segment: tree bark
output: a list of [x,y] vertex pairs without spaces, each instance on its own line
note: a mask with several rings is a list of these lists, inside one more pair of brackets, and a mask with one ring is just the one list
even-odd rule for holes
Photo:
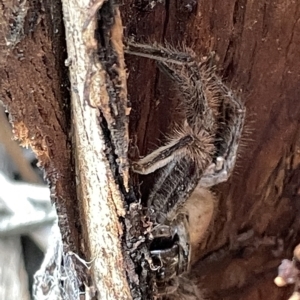
[[[123,29],[118,9],[109,2],[99,1],[92,2],[88,5],[83,1],[65,0],[63,4],[64,20],[65,24],[71,88],[71,103],[73,124],[75,160],[77,177],[79,181],[78,190],[79,206],[84,235],[87,257],[93,261],[92,268],[92,278],[98,292],[98,299],[131,299],[130,291],[126,278],[120,240],[123,232],[119,219],[125,217],[124,200],[120,191],[120,185],[128,188],[128,163],[127,158],[128,140],[127,115],[129,111],[127,107],[127,96],[126,79],[123,48]],[[98,54],[101,49],[106,61],[102,65],[98,58]],[[100,16],[103,22],[102,27],[98,26],[97,19],[97,11],[101,10]],[[100,50],[98,43],[100,39],[104,41]],[[101,37],[97,40],[95,36],[96,29]],[[104,18],[109,18],[111,25],[107,22]],[[115,68],[110,73],[109,68]],[[115,95],[110,94],[111,89]],[[111,106],[113,100],[115,107]]]
[[[281,258],[291,257],[293,248],[299,241],[299,147],[300,143],[299,132],[300,108],[298,101],[300,92],[299,85],[300,63],[298,59],[300,50],[298,46],[300,37],[299,8],[296,2],[287,2],[283,0],[269,1],[205,1],[179,0],[162,2],[132,1],[121,7],[126,36],[133,37],[139,42],[171,43],[175,47],[183,44],[191,48],[201,57],[215,51],[218,58],[217,71],[224,80],[245,102],[247,110],[247,118],[241,149],[235,170],[229,181],[214,188],[218,201],[214,219],[203,241],[194,251],[194,262],[191,278],[195,278],[200,288],[204,289],[209,299],[287,299],[291,294],[291,289],[279,289],[273,283]],[[126,59],[129,72],[128,87],[132,109],[130,117],[130,132],[132,140],[136,141],[141,156],[149,153],[163,143],[164,136],[172,131],[173,124],[180,121],[180,114],[177,109],[180,100],[171,82],[157,70],[153,61],[128,55]],[[154,182],[143,177],[142,194],[148,192]]]
[[[128,192],[128,166],[127,157],[128,141],[127,118],[129,111],[127,103],[126,77],[122,43],[122,25],[118,11],[111,1],[63,1],[64,13],[60,1],[29,1],[16,4],[3,1],[1,8],[1,67],[0,71],[2,100],[10,114],[15,136],[24,145],[30,145],[37,154],[40,164],[44,169],[51,188],[51,198],[56,207],[61,236],[56,236],[43,267],[45,274],[39,273],[39,280],[35,284],[35,290],[40,289],[40,294],[44,297],[52,292],[59,299],[67,297],[78,298],[83,289],[91,298],[108,299],[131,299],[125,271],[121,246],[122,227],[121,218],[125,215],[123,194]],[[68,80],[68,71],[66,65],[70,67],[70,84]],[[86,261],[92,261],[92,268],[89,272],[89,265]],[[95,32],[98,27],[97,36],[102,44],[95,38]],[[103,65],[99,61],[99,55],[103,60]],[[97,16],[102,20],[98,25]],[[62,22],[64,15],[65,29]],[[65,43],[65,36],[67,41],[67,50]]]
[[1,99],[4,105],[9,111],[15,137],[25,146],[30,145],[37,155],[40,165],[45,170],[51,189],[52,199],[56,206],[61,227],[66,251],[79,251],[80,232],[78,222],[78,211],[75,198],[76,192],[74,166],[72,160],[70,142],[68,134],[70,130],[69,94],[66,88],[68,86],[67,71],[64,66],[65,52],[63,39],[64,35],[61,8],[58,1],[42,2],[23,2],[16,5],[9,1],[2,1],[1,20],[1,68],[0,72],[1,84]]
[[[188,45],[201,57],[215,51],[218,58],[218,72],[246,103],[248,118],[236,171],[228,182],[214,188],[218,201],[214,219],[202,242],[194,250],[194,264],[190,275],[205,292],[209,299],[287,299],[291,293],[290,289],[279,290],[272,282],[281,258],[292,256],[292,250],[299,241],[299,201],[300,149],[299,127],[300,107],[297,103],[300,91],[298,81],[300,67],[299,56],[300,25],[298,21],[300,12],[296,2],[277,1],[196,1],[192,0],[140,1],[128,1],[120,8],[127,38],[133,36],[136,40]],[[95,40],[91,39],[98,8],[102,7],[102,1],[90,1],[88,8],[73,6],[71,1],[64,1],[66,24],[73,22],[71,27],[66,26],[68,46],[68,56],[65,45],[60,1],[24,1],[15,5],[9,1],[1,1],[0,70],[1,99],[10,112],[15,135],[23,144],[32,146],[46,172],[52,191],[52,197],[57,209],[65,253],[73,252],[86,259],[96,260],[93,272],[99,298],[120,297],[121,288],[130,299],[121,266],[121,244],[117,240],[121,233],[117,217],[124,215],[121,195],[128,195],[126,116],[128,112],[126,101],[125,77],[121,45],[120,25],[114,32],[110,6],[104,6],[107,14],[101,15],[97,30],[104,51],[99,53],[111,59],[106,65],[97,61]],[[126,62],[129,73],[129,92],[132,108],[130,116],[130,139],[136,142],[141,156],[152,151],[156,145],[182,116],[176,109],[180,100],[170,81],[159,73],[152,61],[128,56]],[[103,230],[107,223],[96,218],[106,211],[111,218],[112,244],[115,256],[102,254],[103,246],[97,240],[101,235],[103,244],[109,238]],[[111,282],[100,282],[101,269],[106,263],[109,270],[117,268],[118,280],[111,277]],[[109,111],[105,105],[107,91],[100,85],[105,82],[111,91],[119,91]],[[72,131],[68,73],[64,64],[66,58],[71,70],[72,113],[76,122]],[[86,63],[82,67],[84,77],[76,77],[77,57],[79,53]],[[147,194],[155,179],[142,180],[141,194]],[[78,144],[82,140],[85,150],[78,148],[75,155],[71,153],[73,133]],[[86,49],[75,53],[70,41],[77,34],[73,44],[85,45]],[[77,162],[77,175],[81,184],[76,194],[75,158]],[[90,147],[97,140],[99,147],[93,154]],[[134,142],[129,155],[136,157]],[[91,170],[95,162],[100,170]],[[101,100],[92,98],[97,92]],[[97,197],[91,193],[98,189]],[[80,279],[88,274],[79,274]],[[76,9],[78,15],[71,14]]]

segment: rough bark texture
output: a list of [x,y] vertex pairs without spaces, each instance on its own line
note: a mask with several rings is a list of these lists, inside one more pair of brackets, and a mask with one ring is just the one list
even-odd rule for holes
[[[299,126],[300,108],[298,104],[300,63],[299,58],[300,27],[299,22],[300,12],[298,3],[284,0],[226,1],[219,0],[213,1],[177,0],[153,1],[138,0],[128,1],[120,7],[127,37],[135,36],[138,41],[168,42],[175,45],[184,43],[201,56],[215,51],[219,59],[217,66],[220,74],[246,103],[248,114],[247,128],[244,135],[244,144],[235,173],[227,183],[218,186],[215,190],[219,200],[215,218],[204,240],[194,252],[194,264],[191,275],[205,291],[208,299],[287,299],[291,293],[289,289],[279,290],[272,282],[281,258],[291,257],[293,248],[299,241],[299,202],[300,149]],[[30,144],[35,150],[46,173],[52,189],[52,198],[56,205],[65,248],[80,254],[90,254],[84,246],[78,206],[89,204],[77,201],[73,158],[71,154],[69,93],[66,88],[68,81],[64,61],[66,57],[61,8],[58,1],[3,1],[1,2],[0,29],[0,87],[1,99],[10,112],[16,136],[25,144]],[[181,116],[176,109],[179,100],[174,88],[164,76],[159,73],[152,61],[128,56],[127,63],[129,74],[129,91],[132,108],[130,130],[132,140],[136,142],[141,155],[149,153]],[[127,167],[122,145],[114,144],[113,148],[107,147],[107,155],[111,169],[119,157],[120,169],[114,169],[114,179],[119,180],[119,176]],[[117,128],[124,130],[124,124],[114,124],[104,109],[102,113],[106,121],[100,125],[111,133],[111,141],[117,142],[116,132]],[[112,80],[116,71],[113,58],[107,65],[107,81],[113,90],[119,88],[119,83]],[[94,17],[99,0],[90,6],[87,19]],[[110,37],[105,30],[99,36],[105,48]],[[152,183],[143,179],[142,192],[147,193]],[[109,14],[101,16],[99,25],[109,24]],[[126,176],[122,186],[126,191]],[[94,76],[94,70],[89,70],[90,76]],[[112,53],[99,52],[105,56]],[[115,44],[113,48],[118,49],[119,45]]]
[[65,47],[61,8],[58,1],[41,2],[37,1],[17,3],[9,1],[2,1],[1,9],[1,65],[0,74],[1,82],[1,99],[9,111],[13,126],[15,137],[19,139],[23,145],[30,145],[37,154],[40,164],[44,169],[52,191],[51,196],[57,210],[64,241],[65,250],[79,252],[80,227],[76,202],[75,178],[74,167],[72,162],[70,142],[69,137],[70,125],[68,92],[66,88],[68,81],[66,70],[64,66],[65,53]]
[[[109,0],[103,5],[104,1],[99,1],[63,1],[64,13],[63,15],[60,1],[30,1],[18,2],[2,1],[0,22],[1,54],[0,64],[1,97],[11,116],[15,136],[25,145],[29,145],[34,149],[43,168],[52,190],[51,197],[56,207],[64,248],[64,255],[76,254],[83,258],[93,260],[92,282],[89,277],[87,268],[83,268],[76,259],[73,260],[81,290],[84,282],[87,288],[96,285],[98,299],[131,299],[130,292],[127,284],[121,248],[122,227],[118,220],[125,215],[120,188],[125,194],[128,190],[128,164],[127,160],[128,138],[128,115],[125,65],[123,53],[122,35],[123,29],[118,11]],[[65,64],[70,67],[71,91],[69,95],[68,73]],[[94,286],[91,290],[91,297],[96,296]],[[65,47],[65,36],[67,41],[68,52]],[[75,159],[77,176],[75,181]],[[60,268],[61,261],[55,267]],[[62,23],[64,15],[65,28]]]
[[[98,293],[98,299],[131,299],[129,287],[126,278],[120,240],[123,230],[118,219],[125,216],[124,203],[118,184],[123,185],[123,192],[128,184],[128,170],[127,153],[128,145],[127,94],[126,79],[122,39],[123,29],[118,10],[109,2],[97,1],[88,5],[85,1],[65,0],[63,4],[64,20],[65,24],[71,87],[72,110],[74,141],[74,148],[76,163],[76,172],[79,181],[78,190],[79,205],[86,249],[85,253],[93,262],[92,277]],[[100,36],[98,41],[95,37],[95,31]],[[101,19],[98,25],[97,16]],[[99,39],[103,45],[98,45]],[[104,61],[100,63],[99,56]]]
[[[154,1],[128,1],[121,9],[126,36],[134,36],[137,41],[162,43],[166,41],[174,45],[184,44],[192,48],[201,57],[215,51],[219,59],[217,65],[220,74],[228,85],[232,87],[246,103],[247,111],[247,122],[244,135],[243,144],[234,174],[229,181],[214,188],[219,200],[214,221],[204,240],[194,252],[195,260],[191,275],[205,291],[209,299],[287,299],[291,293],[291,289],[279,289],[273,283],[277,267],[282,257],[291,257],[293,248],[299,241],[299,210],[300,140],[299,131],[300,109],[299,102],[300,90],[299,86],[300,64],[299,59],[300,25],[299,20],[300,12],[298,3],[284,0],[268,1],[221,1],[167,0],[162,3]],[[178,99],[174,88],[168,79],[159,72],[153,61],[129,56],[125,58],[130,73],[128,86],[132,110],[130,117],[130,131],[132,139],[137,142],[140,155],[144,155],[157,147],[174,122],[178,121]],[[143,177],[142,192],[147,193],[152,183]]]
[[[129,272],[129,285],[134,285],[135,293],[140,295],[138,282],[129,252],[121,248],[122,241],[132,247],[131,234],[127,233],[128,239],[122,239],[125,212],[124,205],[134,202],[135,198],[128,184],[128,164],[127,160],[128,140],[128,115],[130,110],[127,105],[126,75],[122,40],[123,28],[118,9],[113,5],[113,1],[63,1],[64,12],[59,1],[34,1],[20,2],[2,1],[0,37],[1,41],[0,78],[2,100],[10,114],[15,136],[25,145],[30,145],[36,153],[41,165],[44,169],[52,191],[51,196],[58,214],[58,223],[62,235],[64,254],[54,243],[48,264],[45,262],[46,286],[56,285],[54,293],[62,289],[66,295],[79,297],[79,292],[84,291],[94,297],[101,299],[131,299],[125,272]],[[93,261],[91,273],[84,263],[80,264],[81,258]],[[42,294],[46,291],[42,280],[35,283]],[[65,283],[55,275],[66,277],[60,272],[69,272]],[[139,216],[140,211],[138,203],[133,209],[134,216]],[[140,238],[140,233],[135,230],[130,230],[135,233],[134,239]],[[70,69],[70,86],[68,78],[67,65]],[[145,292],[150,288],[144,283]],[[65,21],[65,29],[62,23],[63,17]],[[132,228],[130,219],[127,224]],[[125,264],[122,253],[126,259]],[[137,258],[135,263],[141,261]]]

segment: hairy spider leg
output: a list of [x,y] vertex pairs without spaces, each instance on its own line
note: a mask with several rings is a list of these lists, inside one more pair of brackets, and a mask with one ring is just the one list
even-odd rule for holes
[[[164,167],[159,173],[153,189],[148,198],[148,214],[154,225],[152,232],[154,238],[171,238],[177,232],[180,244],[177,244],[183,253],[190,255],[190,237],[184,234],[189,233],[189,215],[183,212],[188,199],[199,198],[196,192],[204,187],[209,187],[228,179],[234,167],[238,146],[240,140],[245,118],[245,109],[243,104],[220,79],[215,73],[213,68],[208,66],[204,63],[197,62],[195,54],[189,49],[185,52],[180,52],[170,47],[153,46],[128,42],[126,52],[131,54],[156,60],[160,69],[176,82],[181,93],[185,109],[186,121],[180,130],[173,133],[172,137],[167,145],[161,147],[137,162],[133,163],[133,171],[142,174],[147,174]],[[181,258],[175,256],[162,264],[173,263],[189,264],[190,258]],[[165,255],[168,259],[168,249],[156,249],[151,255]],[[209,205],[209,219],[204,227],[207,227],[212,216],[213,205]],[[175,274],[174,270],[169,270],[172,274],[167,276],[168,278]],[[210,200],[214,199],[211,194]],[[178,276],[181,272],[176,272]]]
[[215,121],[214,115],[209,106],[204,93],[199,71],[199,65],[196,61],[193,53],[189,54],[182,52],[175,51],[174,49],[161,47],[157,48],[152,46],[127,42],[127,52],[136,55],[141,56],[160,61],[159,67],[179,84],[179,89],[182,94],[187,122],[183,125],[181,129],[174,133],[168,144],[156,150],[132,165],[134,171],[141,174],[149,174],[160,168],[164,167],[173,160],[180,160],[183,156],[188,155],[198,164],[199,168],[203,170],[210,164],[212,155],[215,151],[213,142],[214,136],[212,132],[214,127]]
[[124,51],[129,54],[142,57],[148,58],[153,60],[166,62],[181,65],[185,65],[189,63],[194,64],[194,58],[189,54],[185,52],[180,52],[174,48],[174,49],[170,46],[167,48],[155,43],[152,45],[132,42],[127,40],[125,44],[126,45]]
[[[179,83],[179,87],[189,102],[185,104],[188,124],[196,130],[202,125],[209,130],[213,130],[212,126],[215,126],[215,121],[222,125],[216,128],[218,141],[217,154],[214,161],[206,170],[200,181],[201,187],[210,187],[222,182],[227,181],[233,170],[235,165],[239,143],[241,138],[244,124],[246,111],[244,105],[221,80],[215,73],[213,68],[208,66],[207,62],[211,62],[212,57],[204,63],[196,63],[195,54],[189,48],[187,52],[180,52],[170,46],[166,47],[129,42],[127,42],[127,52],[136,55],[150,58],[158,61],[158,67],[173,80]],[[214,113],[216,118],[218,113],[221,115],[221,120],[213,120],[211,113],[211,109]],[[182,66],[186,72],[180,72],[178,66]],[[218,107],[219,113],[214,111],[214,107]],[[206,98],[205,94],[210,94],[211,96]],[[172,65],[177,65],[177,70]],[[206,93],[203,93],[203,89],[206,89]],[[199,105],[205,106],[202,109]],[[223,115],[227,112],[227,116]]]
[[220,146],[215,147],[220,150],[215,159],[215,162],[210,165],[205,171],[199,183],[201,187],[210,187],[222,182],[227,181],[231,174],[234,168],[237,156],[238,148],[240,142],[245,121],[246,108],[240,99],[234,95],[232,91],[225,85],[217,75],[213,74],[211,77],[211,85],[215,90],[219,96],[220,102],[220,117],[221,119],[218,124],[220,124],[217,135],[219,136],[218,140]]
[[188,124],[193,130],[198,131],[202,129],[212,130],[215,120],[204,91],[203,88],[203,78],[201,78],[200,69],[201,63],[197,61],[195,53],[190,49],[184,49],[188,52],[181,52],[170,46],[164,47],[157,45],[152,46],[138,43],[127,42],[127,47],[124,51],[130,54],[148,58],[157,61],[159,68],[174,81],[177,82],[179,90],[182,93],[186,117]]
[[[231,174],[235,165],[239,143],[241,138],[245,119],[246,110],[244,105],[222,81],[214,72],[214,68],[210,67],[205,63],[200,64],[196,67],[190,63],[185,68],[193,75],[187,76],[188,72],[182,72],[185,76],[180,76],[179,70],[174,70],[174,66],[164,62],[158,62],[159,68],[175,81],[179,82],[179,87],[185,95],[184,99],[188,99],[188,103],[186,103],[186,115],[189,125],[196,131],[203,127],[209,132],[217,131],[216,135],[218,139],[216,147],[216,155],[215,160],[205,171],[200,181],[200,186],[205,187],[210,187],[222,182],[227,181]],[[199,103],[208,103],[209,109],[205,107],[199,108]],[[201,90],[197,85],[202,84]],[[219,124],[217,129],[212,127]],[[203,102],[198,100],[203,98]]]

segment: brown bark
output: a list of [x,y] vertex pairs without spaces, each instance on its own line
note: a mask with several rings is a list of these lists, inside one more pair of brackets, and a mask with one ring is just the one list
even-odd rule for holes
[[68,134],[70,130],[69,105],[67,86],[68,82],[66,70],[64,66],[65,52],[63,37],[64,32],[61,9],[58,1],[41,2],[23,2],[17,5],[8,1],[2,1],[1,22],[1,68],[0,72],[1,84],[1,97],[4,105],[9,110],[15,136],[24,145],[30,145],[36,153],[40,164],[44,169],[52,191],[52,199],[56,206],[63,236],[65,249],[77,252],[79,251],[80,230],[78,222],[78,212],[76,202],[75,177],[70,148],[70,141]]
[[[135,37],[136,41],[162,43],[166,41],[174,45],[183,44],[192,48],[200,57],[215,51],[219,59],[217,65],[218,72],[229,86],[233,88],[246,103],[247,119],[243,141],[235,172],[227,183],[221,184],[214,189],[219,199],[215,217],[212,225],[204,240],[195,251],[196,261],[192,270],[192,276],[205,291],[209,299],[288,299],[292,289],[279,289],[273,283],[281,257],[292,257],[292,249],[299,241],[299,177],[300,173],[299,160],[300,137],[299,132],[300,104],[298,105],[300,93],[299,84],[300,64],[299,59],[300,25],[299,21],[300,11],[297,2],[288,2],[283,0],[269,1],[207,1],[179,0],[159,2],[141,1],[132,1],[121,7],[126,35]],[[159,72],[151,60],[128,56],[126,59],[129,72],[128,86],[132,110],[130,117],[130,131],[132,139],[137,141],[137,145],[141,155],[145,155],[162,143],[164,135],[170,132],[173,123],[179,120],[178,101],[174,88],[168,79]],[[142,192],[147,193],[151,187],[152,181],[148,182],[143,178]]]
[[[93,282],[98,292],[98,299],[132,299],[124,270],[124,264],[120,241],[123,230],[118,218],[125,217],[125,212],[123,198],[120,189],[126,190],[128,186],[128,164],[127,157],[128,141],[127,116],[129,112],[127,105],[127,94],[123,46],[123,29],[118,9],[111,5],[112,2],[96,1],[90,6],[83,1],[64,0],[63,5],[64,19],[66,34],[71,90],[71,103],[74,139],[74,150],[76,165],[76,172],[79,182],[78,189],[79,207],[84,236],[85,247],[85,254],[92,262],[92,276]],[[107,18],[110,22],[102,21],[104,26],[98,26],[97,17],[98,8],[101,20]],[[99,61],[98,56],[105,57],[103,64]],[[96,30],[101,37],[98,41],[95,37]],[[103,41],[101,45],[98,45],[99,40]]]
[[[237,91],[246,104],[248,117],[244,138],[244,145],[234,174],[229,181],[214,188],[219,200],[215,218],[204,240],[194,252],[195,260],[191,275],[205,291],[209,299],[287,299],[291,289],[278,289],[273,282],[280,259],[284,257],[291,257],[293,248],[299,241],[298,227],[299,153],[300,147],[299,128],[300,107],[297,102],[300,93],[298,81],[300,67],[299,54],[300,25],[298,21],[300,12],[297,3],[283,0],[269,1],[190,1],[156,1],[129,1],[120,7],[127,37],[133,35],[140,41],[168,42],[175,45],[183,43],[192,48],[200,57],[213,51],[217,52],[219,73],[230,86]],[[59,223],[66,251],[71,250],[87,258],[92,252],[89,243],[83,243],[83,233],[89,232],[88,222],[80,223],[79,208],[89,210],[87,198],[77,202],[75,183],[75,170],[71,150],[70,127],[71,129],[67,73],[64,62],[67,57],[64,45],[64,29],[62,25],[62,12],[58,1],[33,2],[25,1],[16,6],[10,1],[1,1],[1,48],[0,71],[1,99],[10,112],[16,136],[25,144],[30,144],[35,150],[47,174],[52,190],[52,198],[56,205],[59,217]],[[152,61],[128,56],[127,63],[129,73],[129,91],[132,108],[130,119],[130,135],[137,145],[141,155],[148,153],[156,147],[157,139],[163,140],[164,134],[170,132],[173,123],[179,120],[180,114],[176,109],[179,100],[172,84],[159,73]],[[126,167],[126,151],[116,142],[127,140],[126,134],[121,136],[112,136],[111,140],[116,148],[107,147],[108,157],[119,156],[120,174]],[[127,133],[123,123],[115,125],[108,111],[102,110],[109,131]],[[151,187],[151,182],[143,179],[142,192],[147,193]],[[111,38],[116,42],[121,38],[103,34],[105,42]],[[109,73],[109,87],[118,88]],[[87,19],[95,17],[92,4]],[[123,95],[116,103],[118,104],[127,97]],[[117,51],[119,46],[118,42],[112,46]],[[121,111],[124,117],[128,112]],[[127,181],[125,176],[124,189]]]
[[[1,97],[10,114],[15,136],[24,145],[30,145],[37,154],[40,164],[44,169],[51,188],[51,199],[55,203],[64,249],[62,255],[60,244],[52,243],[54,257],[49,256],[49,264],[44,267],[46,275],[41,277],[46,282],[36,282],[42,293],[51,291],[50,285],[56,286],[55,292],[63,289],[72,299],[84,290],[92,297],[98,296],[99,299],[131,299],[124,266],[121,245],[122,225],[119,219],[125,215],[120,188],[125,193],[128,189],[128,164],[127,160],[128,138],[128,115],[125,65],[122,46],[122,25],[118,11],[110,2],[98,1],[63,1],[64,13],[60,1],[29,1],[15,4],[8,1],[2,1],[0,12],[0,32],[1,46],[0,73]],[[66,275],[61,273],[63,267],[68,276],[65,284],[54,274]],[[93,262],[91,272],[85,263],[80,263],[81,259]],[[102,41],[100,46],[94,34],[98,26],[97,36]],[[64,63],[70,67],[70,84],[68,78],[68,70]],[[104,60],[100,64],[99,56]],[[66,51],[65,38],[68,42]],[[62,23],[64,15],[65,28]],[[101,20],[98,25],[98,15]]]

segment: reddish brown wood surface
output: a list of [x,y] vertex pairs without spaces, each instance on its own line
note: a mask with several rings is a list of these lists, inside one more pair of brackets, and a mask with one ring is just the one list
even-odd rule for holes
[[[296,1],[277,0],[273,1],[218,1],[171,1],[165,0],[164,4],[153,2],[153,9],[147,1],[129,1],[121,7],[126,35],[135,37],[137,41],[168,42],[174,45],[184,44],[192,48],[200,57],[215,51],[219,59],[217,63],[218,72],[227,84],[234,89],[247,105],[247,122],[240,154],[234,174],[229,181],[216,187],[215,191],[219,198],[215,219],[204,241],[196,251],[197,261],[194,265],[191,275],[206,292],[209,299],[288,299],[292,289],[285,288],[279,289],[273,283],[273,279],[276,275],[276,269],[282,257],[291,257],[293,248],[299,241],[299,214],[300,142],[299,129],[300,107],[299,101],[300,93],[299,78],[300,74],[299,47],[300,37],[299,6]],[[131,122],[131,137],[136,141],[141,155],[148,153],[162,143],[164,135],[170,132],[173,123],[179,120],[178,101],[174,86],[157,69],[151,60],[127,56],[127,62],[129,73],[129,94],[132,105]],[[147,192],[151,184],[144,180],[142,191]]]
[[[300,140],[299,136],[300,98],[299,76],[300,72],[300,27],[299,23],[300,11],[297,1],[276,0],[232,1],[169,0],[157,1],[136,0],[126,2],[120,7],[127,37],[134,36],[140,41],[168,42],[174,45],[184,44],[190,47],[201,57],[215,51],[219,59],[217,63],[218,72],[246,103],[248,118],[242,148],[235,172],[229,181],[214,188],[219,199],[213,223],[203,242],[195,252],[196,257],[191,276],[206,292],[207,298],[232,300],[237,299],[288,299],[292,289],[279,289],[272,283],[281,258],[291,256],[293,247],[299,242],[299,214]],[[1,82],[1,99],[10,111],[17,136],[35,148],[52,184],[56,189],[53,194],[61,196],[57,200],[65,245],[75,251],[79,248],[81,233],[75,196],[75,183],[70,148],[68,115],[61,112],[68,105],[66,89],[60,85],[67,83],[64,65],[65,53],[62,37],[61,15],[57,1],[44,2],[44,6],[56,10],[55,20],[50,20],[37,1],[33,1],[24,23],[24,36],[11,47],[11,52],[7,50],[7,41],[13,43],[14,31],[1,27]],[[170,131],[174,122],[179,121],[181,114],[178,108],[179,100],[174,87],[156,68],[153,61],[127,56],[129,75],[129,92],[132,108],[130,119],[130,132],[132,139],[136,141],[141,155],[148,153],[163,142],[164,135]],[[7,25],[11,14],[18,14],[8,1],[2,1],[5,12],[1,24]],[[142,191],[146,193],[151,184],[144,180]]]
[[9,111],[15,136],[22,144],[31,146],[37,155],[40,165],[45,171],[51,190],[51,199],[55,202],[64,242],[65,250],[78,251],[81,232],[76,194],[75,179],[75,174],[71,152],[69,96],[67,88],[69,84],[67,70],[64,64],[66,57],[65,43],[61,7],[59,1],[46,1],[42,4],[38,2],[23,2],[16,5],[8,1],[1,1],[0,20],[1,25],[0,36],[0,87],[1,101]]

